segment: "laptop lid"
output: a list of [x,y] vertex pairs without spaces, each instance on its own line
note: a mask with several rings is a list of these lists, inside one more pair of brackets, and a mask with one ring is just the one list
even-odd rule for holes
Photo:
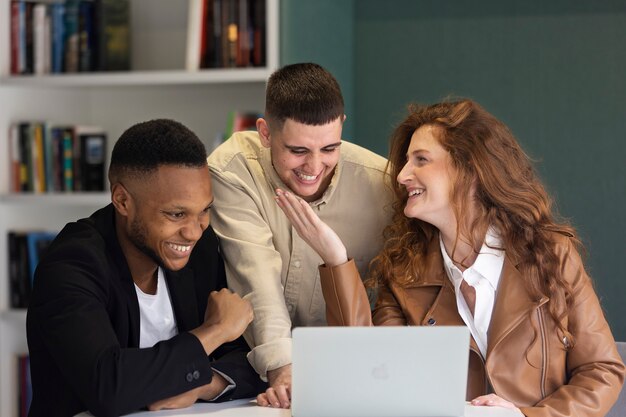
[[301,327],[293,330],[292,377],[292,416],[299,417],[456,417],[464,414],[468,366],[469,329],[462,326],[417,327],[411,326],[393,327],[384,326],[380,327]]

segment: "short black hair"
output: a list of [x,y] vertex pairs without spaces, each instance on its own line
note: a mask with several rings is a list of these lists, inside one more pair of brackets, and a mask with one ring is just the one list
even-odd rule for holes
[[337,81],[331,73],[316,63],[299,63],[285,66],[274,72],[269,78],[266,91],[265,117],[276,124],[278,128],[282,128],[283,123],[288,119],[308,125],[323,125],[333,121],[344,115],[344,102],[340,87]]
[[163,165],[171,165],[195,168],[206,166],[207,153],[205,147],[196,134],[179,122],[168,119],[156,119],[136,124],[126,130],[117,141],[112,152],[109,170],[109,179],[113,184],[120,175],[143,175],[151,173]]

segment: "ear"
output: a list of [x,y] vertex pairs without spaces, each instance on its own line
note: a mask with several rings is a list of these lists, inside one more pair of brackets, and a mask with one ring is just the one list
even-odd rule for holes
[[260,138],[261,141],[264,147],[269,148],[270,146],[270,130],[266,120],[263,118],[258,118],[256,122],[257,131],[258,131]]
[[111,196],[112,202],[117,212],[124,216],[128,216],[128,212],[131,198],[130,194],[122,184],[118,182],[111,185]]
[[345,114],[343,116],[342,123],[342,125],[345,121],[347,117]]

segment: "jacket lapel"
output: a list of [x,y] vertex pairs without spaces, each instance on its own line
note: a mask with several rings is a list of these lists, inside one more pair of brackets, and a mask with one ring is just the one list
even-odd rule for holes
[[197,300],[195,288],[195,282],[192,269],[184,268],[179,271],[166,271],[165,275],[169,290],[177,325],[178,332],[188,331],[200,325],[200,316],[198,310]]
[[544,297],[538,301],[533,300],[527,290],[524,283],[524,278],[508,256],[506,255],[496,295],[496,299],[492,315],[488,336],[489,341],[488,346],[487,357],[489,357],[492,351],[497,348],[499,343],[516,328],[519,324],[528,319],[530,312],[536,309],[547,302],[548,298]]

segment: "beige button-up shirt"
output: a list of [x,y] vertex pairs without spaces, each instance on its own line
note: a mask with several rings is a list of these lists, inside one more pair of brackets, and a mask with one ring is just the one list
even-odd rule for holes
[[[274,200],[275,188],[288,189],[273,169],[269,149],[262,146],[257,132],[238,132],[215,150],[208,158],[215,200],[212,211],[211,224],[219,237],[229,287],[252,303],[255,318],[244,335],[252,349],[247,359],[262,377],[266,378],[266,372],[291,363],[291,327],[325,325],[325,305],[320,286],[318,267],[323,261],[298,235]],[[329,187],[318,201],[311,203],[322,220],[335,230],[346,246],[349,256],[354,259],[362,276],[366,277],[369,263],[382,247],[382,231],[391,218],[391,191],[385,184],[385,158],[356,145],[343,141],[340,150],[340,159]]]

